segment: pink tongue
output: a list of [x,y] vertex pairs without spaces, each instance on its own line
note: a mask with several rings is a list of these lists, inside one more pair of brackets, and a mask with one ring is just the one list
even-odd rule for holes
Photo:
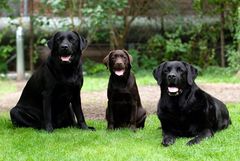
[[172,93],[178,92],[179,89],[176,87],[168,87],[168,91]]
[[61,60],[64,61],[70,61],[71,55],[67,56],[61,56]]
[[115,74],[119,76],[122,76],[124,74],[124,70],[118,70],[120,71],[115,71]]

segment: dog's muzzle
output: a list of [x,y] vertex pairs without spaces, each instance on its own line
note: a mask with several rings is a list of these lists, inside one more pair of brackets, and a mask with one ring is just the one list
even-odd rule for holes
[[118,76],[123,76],[125,71],[125,67],[123,63],[116,63],[113,68],[114,73]]
[[168,95],[171,96],[177,96],[181,94],[183,90],[177,87],[168,87]]

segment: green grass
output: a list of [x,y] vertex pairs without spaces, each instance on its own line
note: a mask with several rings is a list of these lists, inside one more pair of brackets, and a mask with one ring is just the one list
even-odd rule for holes
[[[236,76],[234,72],[233,72],[227,68],[211,67],[208,68],[200,73],[196,80],[197,83],[240,83],[240,78]],[[108,81],[109,77],[109,73],[101,73],[103,74],[93,75],[85,75],[84,80],[83,91],[103,90],[107,89]],[[142,70],[134,74],[135,75],[138,86],[154,85],[158,85],[156,81],[153,77],[152,72],[151,70]]]
[[0,78],[0,98],[2,94],[5,94],[10,93],[16,91],[16,86],[14,82],[13,81],[1,80]]
[[[227,68],[211,67],[210,67],[200,73],[196,80],[197,83],[240,83],[240,78],[236,76],[234,72]],[[109,73],[107,70],[106,72],[92,75],[85,75],[84,78],[84,84],[82,90],[83,92],[88,91],[93,91],[106,90],[108,85]],[[139,72],[135,73],[135,75],[137,82],[138,86],[155,85],[157,84],[156,80],[153,78],[152,74],[152,70],[140,70]],[[12,92],[16,91],[16,86],[14,82],[15,81],[1,80],[0,81],[0,98],[2,93],[3,94]]]
[[228,106],[233,124],[226,130],[216,133],[214,137],[203,141],[199,144],[190,147],[185,145],[190,138],[185,138],[177,139],[175,144],[169,147],[164,147],[160,144],[162,139],[161,130],[157,129],[159,126],[159,122],[155,114],[147,117],[145,129],[140,130],[135,133],[129,130],[125,129],[114,131],[106,131],[106,121],[90,120],[87,121],[89,125],[96,127],[97,131],[84,131],[72,128],[58,129],[50,134],[43,131],[34,130],[29,128],[13,128],[10,121],[7,113],[1,114],[0,119],[0,160],[8,161],[21,160],[35,160],[39,161],[44,160],[59,161],[64,160],[108,160],[110,161],[115,160],[119,161],[132,160],[136,161],[143,160],[167,160],[176,161],[197,160],[195,161],[204,160],[215,161],[227,160],[232,161],[239,160],[240,152],[240,132],[240,104],[229,104]]
[[238,76],[236,76],[236,72],[235,72],[229,68],[224,68],[216,67],[212,66],[214,67],[209,67],[200,73],[201,74],[197,77],[197,81],[199,82],[206,83],[240,83],[240,77]]

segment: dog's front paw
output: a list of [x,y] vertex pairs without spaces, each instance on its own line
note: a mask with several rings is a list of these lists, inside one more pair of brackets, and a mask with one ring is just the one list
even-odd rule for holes
[[114,125],[112,124],[108,124],[108,125],[107,129],[110,130],[114,130]]
[[50,133],[53,132],[53,126],[51,124],[47,124],[45,128],[46,131]]
[[96,129],[94,127],[88,126],[88,130],[96,131]]
[[131,126],[130,124],[130,129],[134,132],[136,132],[137,128],[136,129],[136,125],[132,124]]
[[162,141],[162,145],[166,147],[175,143],[175,138],[173,137],[164,137]]
[[82,123],[77,126],[77,127],[83,130],[90,130],[95,131],[97,130],[93,127],[89,126],[86,125],[86,123]]
[[194,138],[187,143],[188,146],[195,145],[193,144],[197,144],[201,141],[196,137]]

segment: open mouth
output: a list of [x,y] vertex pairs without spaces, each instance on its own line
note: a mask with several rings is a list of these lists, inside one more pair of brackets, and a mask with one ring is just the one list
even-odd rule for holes
[[118,70],[114,70],[114,73],[118,76],[123,76],[125,71],[124,69],[116,69]]
[[169,86],[168,89],[168,95],[171,96],[177,96],[182,93],[182,90],[175,86]]
[[72,56],[70,55],[66,55],[68,56],[60,56],[61,61],[64,62],[71,62],[71,60],[70,60]]

